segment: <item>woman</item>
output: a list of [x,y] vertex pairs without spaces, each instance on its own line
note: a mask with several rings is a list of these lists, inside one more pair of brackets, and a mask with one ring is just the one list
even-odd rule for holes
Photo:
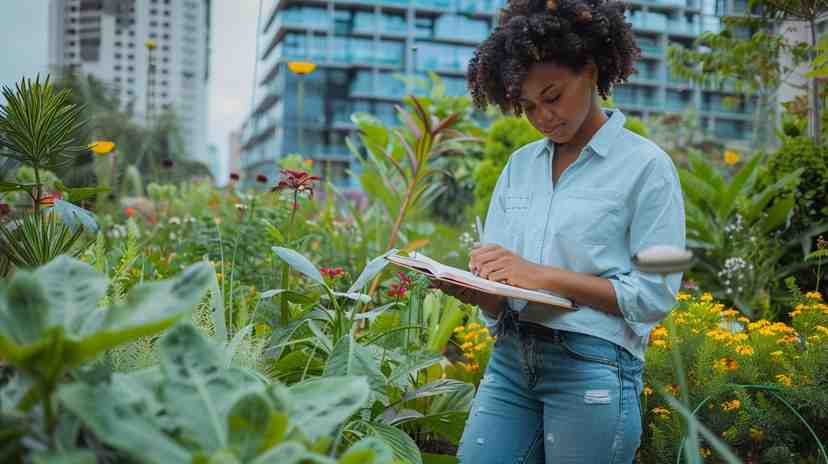
[[499,337],[476,398],[459,449],[460,462],[472,464],[553,463],[632,463],[640,441],[642,370],[649,332],[671,309],[682,275],[672,274],[665,285],[661,276],[643,273],[632,267],[632,256],[653,245],[685,246],[684,211],[679,181],[672,160],[652,142],[625,129],[621,111],[602,111],[599,100],[631,75],[639,51],[629,24],[625,22],[623,2],[596,0],[513,0],[504,9],[498,26],[478,49],[469,66],[468,81],[475,103],[481,108],[494,103],[507,112],[525,116],[546,138],[517,149],[500,175],[488,210],[483,244],[474,249],[468,266],[485,278],[527,288],[548,290],[575,301],[577,310],[569,311],[513,299],[505,299],[441,284],[433,284],[466,302],[479,305]]

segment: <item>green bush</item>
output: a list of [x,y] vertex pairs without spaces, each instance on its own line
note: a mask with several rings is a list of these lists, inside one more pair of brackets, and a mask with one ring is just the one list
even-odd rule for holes
[[[781,261],[787,265],[802,268],[802,255],[812,250],[818,236],[828,231],[828,147],[818,146],[807,136],[783,137],[783,145],[779,150],[769,156],[767,163],[760,169],[757,184],[759,188],[770,185],[792,172],[802,168],[801,180],[791,189],[794,200],[794,213],[790,220],[790,230],[797,234],[806,234],[810,239],[803,243],[804,249],[791,250]],[[800,286],[814,288],[818,286],[812,266],[806,267],[795,274]]]

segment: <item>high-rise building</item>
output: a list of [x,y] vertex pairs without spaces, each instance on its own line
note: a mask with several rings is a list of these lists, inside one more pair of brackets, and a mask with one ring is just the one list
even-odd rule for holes
[[[475,48],[487,35],[495,23],[497,12],[506,0],[280,0],[269,2],[261,20],[254,106],[242,129],[242,167],[249,179],[259,172],[274,177],[280,156],[296,152],[320,161],[322,173],[341,187],[355,186],[346,171],[356,167],[344,139],[356,129],[349,118],[353,112],[367,112],[388,123],[396,123],[394,106],[413,88],[398,75],[423,75],[431,70],[442,77],[448,94],[466,94],[465,71]],[[690,47],[702,30],[715,30],[719,23],[714,13],[715,5],[702,5],[699,0],[631,0],[629,17],[643,52],[638,74],[614,93],[615,104],[630,114],[642,116],[664,112],[684,112],[691,104],[697,109],[704,125],[714,134],[723,138],[745,138],[750,136],[750,105],[734,108],[724,106],[721,93],[696,88],[669,74],[666,49],[671,45]],[[306,76],[291,72],[286,64],[292,61],[313,62],[317,69]]]
[[[146,123],[170,108],[177,114],[188,157],[209,164],[207,149],[207,84],[209,76],[210,0],[51,0],[50,9],[49,52],[50,64],[59,67],[72,67],[85,74],[91,74],[116,89],[125,108],[130,108],[137,121]],[[152,41],[154,48],[146,46],[148,41]]]

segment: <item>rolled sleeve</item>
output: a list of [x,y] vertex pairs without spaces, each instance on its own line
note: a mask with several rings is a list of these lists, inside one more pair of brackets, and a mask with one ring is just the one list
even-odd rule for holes
[[[640,190],[633,200],[634,204],[631,220],[629,237],[630,257],[652,246],[665,245],[685,248],[685,217],[683,200],[679,180],[673,163],[666,154],[662,158],[656,159]],[[674,306],[682,278],[682,273],[669,274],[665,278],[658,274],[646,273],[633,269],[627,272],[620,273],[610,277],[621,313],[629,326],[639,337],[647,337],[649,333],[668,313]]]

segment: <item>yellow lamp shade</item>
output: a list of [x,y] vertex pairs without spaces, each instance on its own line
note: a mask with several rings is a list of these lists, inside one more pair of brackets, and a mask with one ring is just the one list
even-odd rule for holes
[[97,155],[105,155],[110,153],[115,147],[115,143],[110,141],[103,140],[99,140],[92,143],[86,146],[91,150]]
[[287,63],[287,64],[290,71],[296,74],[303,75],[309,74],[313,72],[316,68],[316,64],[311,62],[297,61],[291,61]]

